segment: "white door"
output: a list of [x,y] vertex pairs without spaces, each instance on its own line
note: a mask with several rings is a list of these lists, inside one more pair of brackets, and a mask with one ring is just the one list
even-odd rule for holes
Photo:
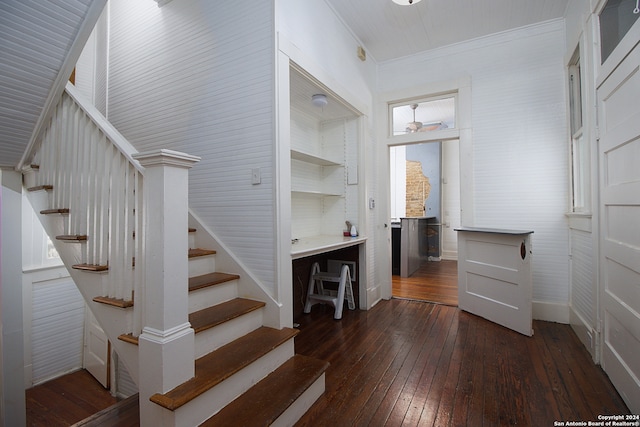
[[91,310],[87,307],[85,311],[85,333],[83,362],[84,368],[94,376],[105,388],[109,388],[109,344],[108,339],[105,333],[98,323]]
[[600,271],[602,335],[602,366],[633,413],[640,413],[640,158],[640,45],[637,45],[640,21],[635,24],[635,41],[630,54],[606,68],[614,71],[609,74],[600,76],[597,90],[600,132],[599,151],[600,172],[601,266]]
[[531,231],[491,230],[463,228],[457,229],[458,233],[458,302],[459,308],[494,322],[528,336],[532,336],[532,290],[531,255]]

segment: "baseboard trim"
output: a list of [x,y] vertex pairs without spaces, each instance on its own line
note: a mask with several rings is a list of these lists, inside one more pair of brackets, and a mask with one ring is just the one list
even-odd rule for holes
[[599,358],[597,349],[599,336],[596,330],[584,320],[585,319],[570,306],[570,323],[573,330],[580,341],[589,352],[594,362],[595,363],[599,363]]
[[532,308],[532,315],[533,319],[553,322],[565,324],[570,324],[570,308],[568,304],[545,302],[537,301],[533,301]]

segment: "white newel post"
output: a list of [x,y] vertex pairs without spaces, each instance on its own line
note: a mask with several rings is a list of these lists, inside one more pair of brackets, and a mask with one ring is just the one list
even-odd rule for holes
[[144,247],[145,289],[143,297],[143,328],[139,340],[139,371],[140,412],[141,426],[162,425],[162,408],[148,400],[152,394],[166,392],[194,376],[194,332],[188,320],[188,171],[201,158],[165,149],[133,155],[145,169],[143,187],[144,209]]

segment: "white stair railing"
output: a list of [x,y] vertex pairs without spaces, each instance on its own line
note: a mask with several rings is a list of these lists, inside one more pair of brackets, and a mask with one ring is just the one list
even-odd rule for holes
[[[74,268],[99,270],[108,269],[104,296],[114,300],[133,303],[134,295],[144,295],[144,273],[142,268],[135,269],[135,263],[143,260],[143,169],[132,155],[138,152],[91,104],[83,100],[74,86],[68,84],[47,128],[43,131],[41,142],[32,162],[40,167],[36,177],[36,186],[52,185],[53,189],[50,194],[49,209],[58,210],[69,209],[64,226],[65,239],[82,242],[81,258]],[[133,334],[137,336],[142,330],[143,298],[137,298],[134,305]]]

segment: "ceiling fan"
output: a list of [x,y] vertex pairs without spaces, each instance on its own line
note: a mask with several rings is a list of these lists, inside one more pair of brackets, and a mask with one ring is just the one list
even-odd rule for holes
[[419,131],[422,127],[422,122],[417,122],[415,116],[415,111],[418,106],[418,104],[411,104],[410,107],[413,111],[413,121],[408,123],[406,129],[407,133],[414,133]]
[[411,104],[410,107],[413,111],[413,121],[408,123],[406,129],[406,133],[427,132],[429,131],[449,128],[446,124],[441,121],[427,123],[423,123],[416,120],[415,115],[415,111],[419,104]]

